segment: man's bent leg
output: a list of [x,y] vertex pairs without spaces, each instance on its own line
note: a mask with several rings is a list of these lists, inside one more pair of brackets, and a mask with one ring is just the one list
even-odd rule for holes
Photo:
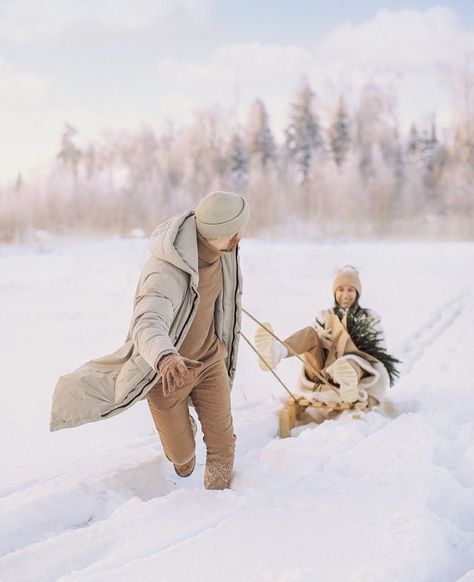
[[183,387],[177,388],[167,398],[163,395],[161,382],[157,383],[147,395],[149,407],[165,453],[168,459],[175,465],[181,465],[189,463],[194,458],[195,448],[194,432],[192,428],[189,415],[188,398],[195,381],[194,372],[190,372],[190,377],[186,379]]

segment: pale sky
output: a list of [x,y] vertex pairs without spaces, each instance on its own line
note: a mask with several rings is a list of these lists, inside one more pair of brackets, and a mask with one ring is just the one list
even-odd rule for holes
[[0,180],[5,181],[31,168],[40,167],[54,156],[66,121],[78,129],[81,139],[88,140],[104,129],[135,129],[145,124],[159,131],[165,119],[187,124],[198,109],[218,105],[225,109],[237,108],[243,120],[250,104],[258,96],[266,103],[277,138],[287,121],[288,109],[302,75],[307,77],[316,93],[323,118],[341,92],[355,101],[363,84],[371,80],[394,90],[398,96],[397,110],[403,130],[413,121],[426,120],[435,112],[439,127],[450,125],[454,109],[452,70],[465,66],[467,59],[474,59],[474,2],[466,0],[436,3],[425,0],[411,2],[364,0],[359,1],[279,0],[0,0]]

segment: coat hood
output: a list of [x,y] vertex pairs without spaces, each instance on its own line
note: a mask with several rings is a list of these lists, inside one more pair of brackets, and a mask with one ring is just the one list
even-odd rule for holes
[[173,217],[156,227],[150,237],[150,249],[152,254],[159,259],[165,261],[190,274],[194,281],[198,279],[198,265],[197,234],[195,216],[194,211],[188,211]]

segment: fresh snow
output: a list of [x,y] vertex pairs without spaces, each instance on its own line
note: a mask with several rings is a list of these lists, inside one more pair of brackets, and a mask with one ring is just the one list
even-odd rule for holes
[[[163,453],[145,402],[110,420],[54,433],[48,433],[51,394],[58,377],[90,358],[114,351],[126,337],[135,285],[147,253],[146,241],[134,238],[89,242],[44,240],[36,247],[0,247],[0,264],[2,405],[0,409],[1,474],[0,487],[0,580],[9,582],[84,581],[315,581],[466,582],[474,580],[474,307],[474,244],[465,243],[398,243],[314,244],[244,240],[241,247],[245,307],[283,337],[311,322],[317,309],[331,305],[331,276],[336,267],[351,263],[361,270],[363,288],[362,303],[381,313],[390,350],[403,359],[402,378],[391,391],[386,413],[370,412],[360,421],[346,413],[336,420],[296,428],[289,439],[277,439],[277,415],[286,394],[272,376],[259,370],[253,351],[242,341],[237,376],[232,394],[237,446],[236,468],[231,490],[210,493],[203,488],[204,449],[198,432],[198,467],[190,479],[178,479]],[[284,361],[277,369],[286,383],[295,388],[299,364],[295,359]],[[252,339],[256,326],[245,317],[242,331]]]

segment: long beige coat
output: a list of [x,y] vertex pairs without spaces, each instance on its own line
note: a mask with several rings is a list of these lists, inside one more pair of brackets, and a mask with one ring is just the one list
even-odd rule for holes
[[[141,274],[136,291],[131,325],[125,344],[114,353],[88,362],[71,373],[60,377],[53,395],[50,429],[54,431],[108,418],[125,410],[144,397],[159,378],[158,362],[165,354],[178,351],[197,311],[199,296],[197,291],[199,279],[198,269],[197,236],[194,212],[190,211],[174,217],[157,227],[151,237],[151,254]],[[223,289],[216,302],[215,317],[216,333],[226,346],[228,354],[226,363],[231,385],[235,373],[241,320],[241,302],[242,282],[237,249],[222,256]]]

